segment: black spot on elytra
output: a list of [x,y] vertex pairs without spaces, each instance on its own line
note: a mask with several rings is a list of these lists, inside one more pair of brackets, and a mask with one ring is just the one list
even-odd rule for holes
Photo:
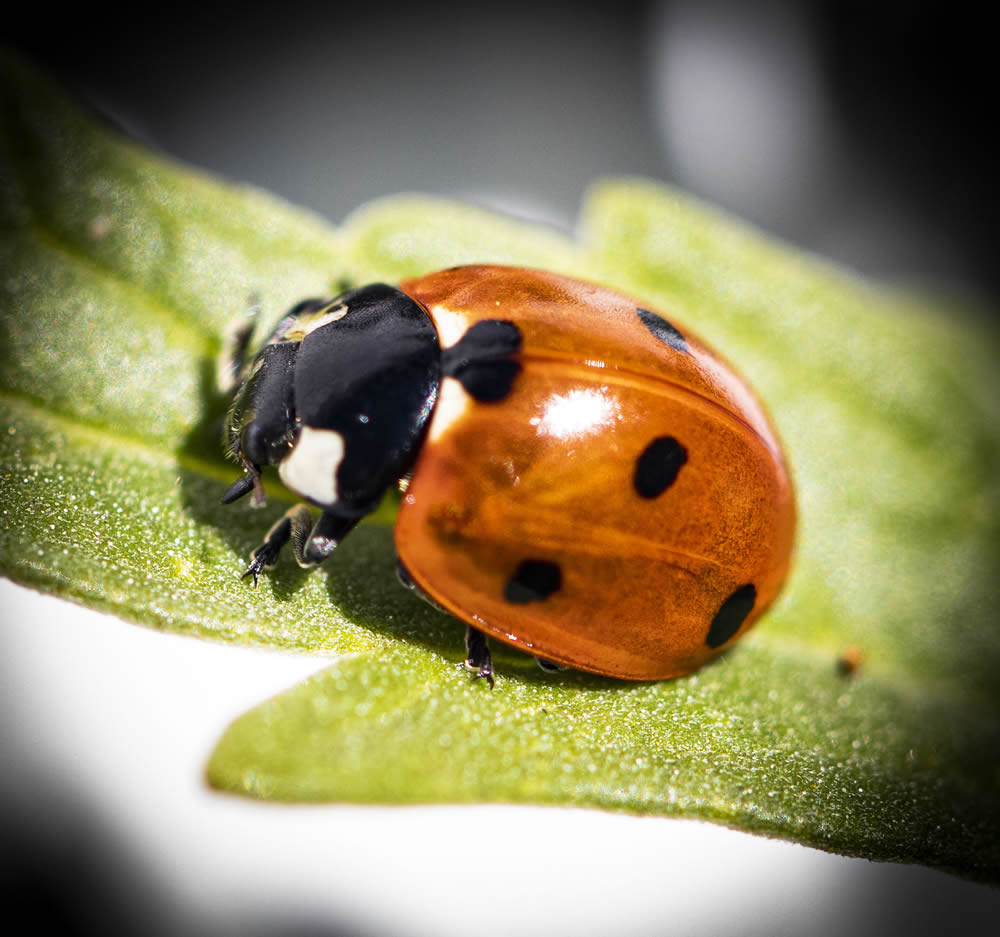
[[674,483],[681,469],[687,461],[687,449],[672,436],[661,436],[649,443],[637,460],[633,480],[635,490],[642,497],[648,499],[656,498]]
[[736,589],[724,602],[713,619],[706,638],[706,644],[712,648],[719,648],[734,636],[752,610],[756,600],[756,590],[753,584],[746,584]]
[[504,597],[506,601],[517,604],[525,604],[544,600],[560,589],[562,580],[560,567],[553,562],[541,560],[525,560],[520,563],[517,569],[504,588]]
[[652,311],[641,307],[637,307],[637,313],[641,321],[653,336],[675,350],[681,352],[689,352],[689,347],[682,333],[663,317]]
[[481,320],[473,325],[454,346],[442,350],[442,371],[444,375],[456,378],[470,395],[479,402],[492,403],[502,401],[510,392],[514,381],[521,368],[521,363],[513,357],[522,347],[522,335],[517,325],[507,320]]
[[467,393],[481,403],[494,403],[502,401],[509,395],[515,378],[521,369],[520,363],[512,360],[501,360],[472,364],[465,368],[458,377]]

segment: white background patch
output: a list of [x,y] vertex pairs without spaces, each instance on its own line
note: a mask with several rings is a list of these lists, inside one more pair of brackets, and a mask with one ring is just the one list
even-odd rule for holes
[[324,430],[303,426],[297,441],[291,452],[278,466],[278,474],[285,485],[294,491],[323,505],[331,505],[338,500],[336,474],[345,454],[345,445],[343,437],[333,430]]

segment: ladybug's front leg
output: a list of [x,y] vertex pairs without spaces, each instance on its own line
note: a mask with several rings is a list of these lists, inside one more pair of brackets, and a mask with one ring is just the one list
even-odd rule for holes
[[304,541],[313,525],[311,513],[304,504],[299,504],[285,512],[266,534],[263,543],[252,551],[250,564],[241,579],[252,575],[255,588],[262,570],[274,568],[278,560],[281,551],[291,538],[296,541],[296,551],[300,550],[299,543]]
[[253,304],[248,313],[230,322],[223,336],[222,347],[217,359],[216,383],[219,393],[231,397],[237,389],[247,360],[247,355],[256,324],[260,308]]
[[[308,528],[293,533],[292,538],[297,562],[304,567],[317,565],[331,555],[347,535],[362,520],[363,515],[348,517],[330,512],[325,510],[306,537],[305,532]],[[302,506],[307,516],[310,512]]]
[[484,678],[492,690],[494,683],[492,660],[485,634],[468,625],[465,640],[467,651],[466,668],[474,672],[474,679]]
[[250,563],[242,578],[252,576],[256,587],[260,572],[275,566],[285,545],[291,540],[299,565],[306,567],[315,565],[327,558],[361,518],[345,518],[325,511],[314,525],[312,514],[306,505],[298,504],[287,511],[270,529],[266,535],[263,543],[252,551]]

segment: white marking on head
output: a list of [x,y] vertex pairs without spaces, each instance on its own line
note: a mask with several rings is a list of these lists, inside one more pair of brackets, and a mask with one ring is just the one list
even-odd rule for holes
[[349,308],[346,304],[342,303],[317,314],[306,323],[304,325],[304,336],[309,334],[326,325],[333,322],[338,321],[347,315]]
[[447,348],[456,344],[468,330],[475,321],[468,313],[454,311],[438,304],[431,309],[431,317],[437,330],[439,343],[442,348]]
[[441,383],[439,396],[431,420],[429,431],[429,441],[433,442],[440,438],[454,423],[462,417],[470,405],[471,399],[458,380],[451,377],[444,377]]
[[345,454],[345,444],[342,435],[332,430],[326,430],[303,426],[296,442],[290,453],[278,466],[278,474],[284,484],[292,490],[324,506],[334,505],[338,498],[336,474]]
[[306,336],[327,324],[338,321],[346,316],[349,311],[349,306],[341,301],[333,305],[329,304],[314,312],[301,315],[290,321],[287,327],[283,330],[279,328],[276,340],[280,342],[301,342]]

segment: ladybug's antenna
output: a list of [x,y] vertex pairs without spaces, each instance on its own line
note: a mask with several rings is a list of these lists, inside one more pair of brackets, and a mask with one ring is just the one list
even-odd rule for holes
[[254,494],[252,501],[254,507],[260,507],[266,503],[266,497],[261,480],[259,467],[249,462],[244,459],[245,474],[235,481],[222,497],[221,504],[232,504],[253,490]]
[[223,496],[221,500],[221,504],[230,504],[240,499],[254,489],[255,485],[255,481],[253,477],[250,473],[246,473],[233,483]]

